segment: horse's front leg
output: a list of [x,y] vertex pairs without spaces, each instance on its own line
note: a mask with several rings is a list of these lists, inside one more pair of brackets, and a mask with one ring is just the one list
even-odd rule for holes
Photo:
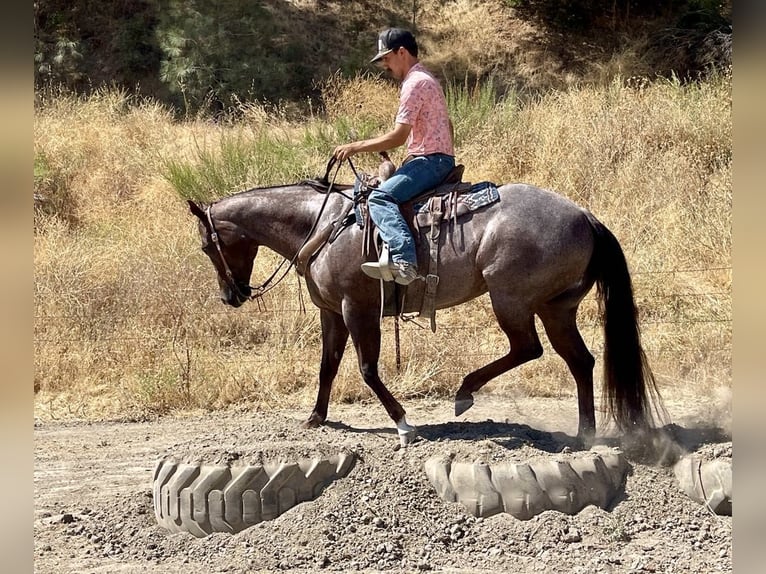
[[402,447],[412,443],[417,435],[417,428],[407,423],[405,411],[401,405],[388,390],[380,379],[378,372],[381,338],[380,321],[376,309],[371,312],[367,309],[363,312],[356,313],[344,308],[344,315],[356,350],[360,372],[365,382],[376,395],[395,424]]
[[314,409],[308,418],[300,425],[306,428],[314,428],[319,426],[326,420],[332,384],[337,373],[348,340],[349,332],[341,315],[321,308],[320,313],[322,332],[322,354],[319,378],[319,389]]

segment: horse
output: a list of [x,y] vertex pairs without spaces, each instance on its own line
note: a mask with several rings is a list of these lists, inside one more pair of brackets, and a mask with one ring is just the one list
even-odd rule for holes
[[[500,200],[450,224],[453,234],[441,233],[436,310],[456,306],[488,292],[497,322],[507,337],[509,345],[506,354],[465,376],[454,398],[455,416],[460,416],[474,404],[474,394],[492,379],[542,355],[543,349],[534,323],[537,315],[554,350],[565,361],[576,383],[578,406],[578,440],[593,441],[596,431],[593,380],[594,360],[577,327],[576,316],[580,303],[595,285],[604,334],[603,367],[603,396],[607,411],[622,433],[648,429],[653,425],[652,400],[659,400],[656,382],[642,347],[631,278],[622,248],[613,233],[589,211],[554,191],[522,183],[506,183],[497,187]],[[197,218],[202,248],[216,269],[221,301],[235,308],[264,291],[266,283],[254,292],[250,279],[259,247],[264,246],[292,262],[317,229],[343,217],[348,211],[350,185],[334,185],[325,180],[307,180],[292,184],[252,188],[206,204],[188,200],[189,210]],[[409,445],[417,436],[417,428],[407,422],[405,409],[388,390],[378,374],[381,339],[381,284],[361,272],[361,264],[372,257],[362,251],[363,231],[354,224],[319,249],[303,272],[309,295],[321,316],[322,345],[318,392],[314,408],[301,426],[312,429],[326,422],[332,385],[350,335],[362,378],[378,398],[395,425],[402,445]],[[406,287],[408,302],[421,300],[425,282],[417,281]],[[429,255],[425,240],[416,241],[421,271]]]

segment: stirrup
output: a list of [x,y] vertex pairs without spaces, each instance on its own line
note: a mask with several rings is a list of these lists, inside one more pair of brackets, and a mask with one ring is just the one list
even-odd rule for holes
[[362,271],[369,276],[377,279],[381,279],[384,281],[394,281],[395,278],[391,270],[391,264],[388,243],[383,243],[380,255],[378,262],[367,262],[362,264]]

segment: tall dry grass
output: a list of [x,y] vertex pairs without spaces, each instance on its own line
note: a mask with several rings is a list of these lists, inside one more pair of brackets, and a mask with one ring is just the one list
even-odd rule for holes
[[[295,275],[266,297],[266,311],[253,303],[234,311],[218,302],[213,268],[198,248],[197,228],[181,196],[209,199],[251,186],[293,181],[322,174],[334,144],[388,128],[396,105],[396,88],[379,78],[360,76],[350,80],[332,79],[323,88],[328,113],[296,120],[256,105],[243,106],[238,117],[216,123],[201,117],[175,123],[162,107],[109,90],[86,99],[59,93],[38,94],[34,125],[36,193],[43,199],[35,215],[35,373],[37,417],[142,417],[192,409],[217,409],[233,404],[255,409],[290,404],[308,407],[315,397],[321,342],[318,315]],[[731,78],[723,74],[705,83],[615,81],[604,88],[574,88],[525,101],[512,95],[499,101],[488,86],[448,86],[448,95],[456,130],[458,160],[466,165],[466,180],[523,181],[554,189],[592,210],[620,239],[632,270],[646,350],[663,390],[693,396],[731,385]],[[439,312],[437,335],[409,323],[401,326],[402,371],[396,370],[392,319],[385,319],[381,374],[398,397],[452,396],[464,374],[503,354],[508,344],[496,325],[486,296],[457,308]],[[543,358],[496,379],[481,392],[527,395],[574,396],[574,384],[563,362],[549,348]],[[349,347],[334,389],[333,401],[371,400]],[[594,299],[585,300],[579,319],[586,343],[600,359],[602,338]],[[275,268],[279,258],[265,250],[257,259],[252,282],[262,281]],[[363,170],[377,163],[371,153],[356,162]]]

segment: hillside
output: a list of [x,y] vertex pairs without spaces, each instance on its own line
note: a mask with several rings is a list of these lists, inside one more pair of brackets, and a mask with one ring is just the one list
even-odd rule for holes
[[277,0],[217,2],[164,0],[92,1],[43,0],[35,3],[35,86],[58,84],[82,93],[107,85],[120,87],[173,105],[178,111],[219,110],[242,101],[294,102],[302,105],[320,95],[317,85],[338,72],[348,78],[360,72],[375,72],[368,63],[378,30],[393,25],[413,28],[420,40],[424,61],[446,80],[467,83],[491,79],[496,90],[537,91],[585,83],[603,85],[615,77],[670,75],[695,78],[711,66],[726,67],[731,59],[731,1],[692,0],[645,3],[632,0],[430,0],[396,1]]

